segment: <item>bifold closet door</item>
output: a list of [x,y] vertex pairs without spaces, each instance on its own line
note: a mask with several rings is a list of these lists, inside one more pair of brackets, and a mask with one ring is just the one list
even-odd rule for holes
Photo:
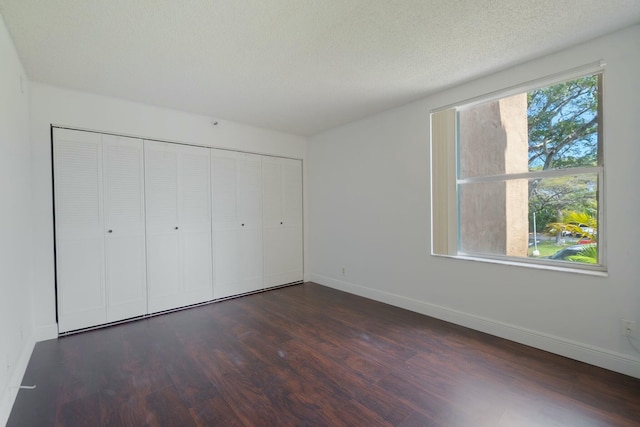
[[142,141],[129,138],[118,138],[96,133],[54,128],[53,146],[57,290],[58,302],[58,326],[61,333],[146,314],[146,303],[143,182],[142,177]]
[[105,243],[107,323],[142,315],[147,313],[147,302],[144,191],[144,158],[142,140],[107,135],[103,135],[103,169],[104,183]]
[[262,192],[261,157],[257,155],[214,149],[211,152],[211,172],[212,194],[214,281],[214,298],[218,299],[253,291],[264,288],[263,279],[262,218]]
[[102,155],[101,135],[55,128],[53,148],[54,164],[54,181],[57,290],[58,302],[58,325],[60,333],[106,323],[105,272]]
[[264,221],[264,282],[266,287],[276,286],[303,280],[303,237],[302,162],[298,160],[264,156],[262,160]]
[[210,162],[208,149],[153,141],[144,141],[145,158],[147,231],[147,278],[149,298],[149,313],[157,312],[206,301],[213,299],[212,276],[210,194]]
[[178,211],[180,223],[180,259],[182,267],[183,299],[184,305],[213,300],[212,247],[211,197],[210,180],[210,152],[209,148],[181,146],[179,151],[178,178],[178,194],[179,198]]

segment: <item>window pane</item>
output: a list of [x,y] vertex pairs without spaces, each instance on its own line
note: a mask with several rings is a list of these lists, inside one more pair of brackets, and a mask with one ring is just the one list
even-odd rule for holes
[[527,129],[527,93],[481,104],[459,111],[458,116],[459,135],[458,140],[458,173],[460,178],[498,175],[528,172]]
[[[582,174],[540,179],[504,181],[460,184],[458,189],[459,205],[460,250],[465,253],[546,259],[550,261],[583,262],[597,263],[598,218],[597,194],[598,182],[597,174]],[[581,250],[592,245],[592,254],[581,254]],[[576,255],[586,255],[582,258],[568,258]]]
[[528,243],[528,218],[527,180],[515,180],[494,182],[463,184],[458,188],[459,205],[460,250],[467,253],[502,255],[521,257],[527,257]]
[[527,94],[527,106],[529,149],[529,170],[561,169],[585,166],[596,166],[598,162],[599,143],[598,138],[599,108],[598,103],[599,97],[600,75],[592,75],[532,91]]
[[462,109],[458,113],[458,154],[458,178],[465,178],[577,167],[598,166],[599,138],[598,99],[599,95],[600,75],[592,75]]

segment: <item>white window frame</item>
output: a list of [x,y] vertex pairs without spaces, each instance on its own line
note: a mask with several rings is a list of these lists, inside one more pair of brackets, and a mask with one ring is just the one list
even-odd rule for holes
[[[603,213],[605,200],[604,133],[603,94],[605,65],[602,60],[594,63],[542,78],[441,107],[431,111],[430,118],[431,140],[430,152],[431,166],[431,255],[470,260],[600,275],[606,274],[606,248],[605,243],[606,233]],[[458,150],[458,112],[480,104],[505,98],[537,89],[595,74],[601,74],[599,101],[599,116],[598,137],[601,142],[598,149],[599,164],[592,167],[580,167],[474,177],[460,179],[457,171],[459,155]],[[460,250],[458,189],[461,184],[496,182],[504,182],[517,179],[534,179],[576,175],[580,174],[595,174],[598,179],[598,264],[571,263],[552,260],[473,253],[465,253]]]

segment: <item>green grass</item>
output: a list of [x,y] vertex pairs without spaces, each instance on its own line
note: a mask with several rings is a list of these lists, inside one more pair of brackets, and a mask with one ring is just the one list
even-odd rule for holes
[[[537,258],[544,257],[552,255],[564,247],[569,246],[576,243],[572,243],[557,245],[553,239],[549,241],[543,241],[537,244],[537,248],[540,254]],[[530,246],[528,250],[528,256],[533,257],[534,246]]]

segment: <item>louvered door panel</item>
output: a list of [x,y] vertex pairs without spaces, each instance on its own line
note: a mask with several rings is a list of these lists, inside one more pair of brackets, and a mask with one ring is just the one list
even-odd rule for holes
[[104,243],[102,161],[101,138],[99,134],[61,129],[55,128],[54,133],[54,187],[56,242],[56,260],[58,303],[59,333],[106,323],[105,275],[104,266]]
[[263,169],[264,209],[264,278],[266,287],[276,286],[303,280],[303,238],[302,215],[302,166],[299,160],[269,157],[265,156],[262,160]]
[[246,154],[242,154],[237,161],[236,178],[238,184],[236,189],[238,196],[238,214],[241,226],[240,240],[241,250],[241,267],[243,287],[243,292],[259,290],[264,288],[263,255],[263,247],[262,178],[261,156]]
[[147,271],[148,308],[150,313],[156,312],[178,307],[182,305],[182,295],[179,248],[180,238],[178,215],[178,148],[172,144],[144,140],[145,176],[146,217]]
[[212,150],[211,159],[212,213],[212,223],[236,222],[237,218],[236,187],[236,162],[234,158],[223,156],[224,152],[217,150]]
[[156,229],[162,229],[178,226],[178,154],[175,145],[152,141],[144,141],[145,177],[145,191],[147,208],[146,219],[148,227]]
[[179,154],[179,214],[181,246],[180,253],[182,268],[183,305],[188,305],[208,301],[213,298],[212,256],[211,237],[211,215],[210,160],[209,149],[198,147],[186,147],[180,147]]
[[143,140],[103,135],[104,203],[106,235],[105,240],[106,261],[107,321],[111,322],[147,314],[145,233]]
[[214,299],[224,298],[240,293],[238,289],[240,281],[240,251],[238,235],[240,228],[237,211],[236,172],[236,160],[226,152],[219,150],[212,150],[211,155],[212,217],[214,288]]
[[263,289],[262,268],[262,184],[260,156],[212,149],[211,157],[213,229],[214,295],[216,299]]

